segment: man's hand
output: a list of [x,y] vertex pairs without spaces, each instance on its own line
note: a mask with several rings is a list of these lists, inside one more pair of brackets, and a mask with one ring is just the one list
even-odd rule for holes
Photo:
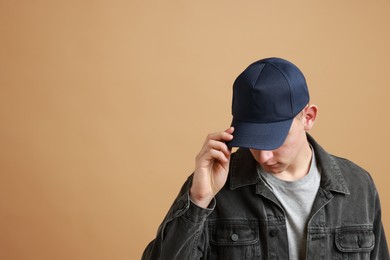
[[206,140],[200,152],[196,157],[195,171],[194,173],[192,186],[190,190],[190,197],[193,202],[199,206],[205,208],[208,206],[214,197],[222,188],[226,182],[228,175],[231,151],[225,143],[233,139],[233,134],[234,128],[232,126],[223,132],[219,132],[208,135]]

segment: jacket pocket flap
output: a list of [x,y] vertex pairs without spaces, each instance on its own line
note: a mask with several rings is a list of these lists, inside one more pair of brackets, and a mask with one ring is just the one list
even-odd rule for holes
[[217,245],[232,246],[247,245],[254,244],[258,242],[259,238],[258,226],[256,222],[250,221],[217,221],[209,224],[210,228],[210,243]]
[[336,232],[336,236],[335,240],[337,248],[342,252],[367,252],[372,250],[375,244],[375,237],[372,229],[344,228]]

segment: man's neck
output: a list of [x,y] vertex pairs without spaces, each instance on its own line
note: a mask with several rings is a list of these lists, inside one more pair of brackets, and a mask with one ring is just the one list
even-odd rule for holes
[[300,152],[295,160],[294,164],[290,165],[287,169],[280,173],[274,176],[285,181],[296,181],[305,177],[308,173],[310,169],[311,162],[312,156],[313,153],[309,143],[302,148],[302,151]]

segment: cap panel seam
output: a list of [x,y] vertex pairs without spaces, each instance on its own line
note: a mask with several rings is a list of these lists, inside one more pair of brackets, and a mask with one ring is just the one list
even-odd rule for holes
[[[255,89],[255,87],[257,84],[260,78],[260,76],[262,73],[262,72],[266,65],[265,63],[262,63],[260,68],[260,72],[259,72],[257,77],[256,80],[255,80],[253,85],[252,88]],[[251,98],[253,102],[254,100],[254,95],[251,95]],[[255,101],[254,103],[256,103]]]
[[289,88],[290,92],[290,97],[292,101],[291,103],[290,101],[290,107],[291,113],[294,117],[294,113],[293,104],[295,104],[295,99],[292,94],[292,89],[290,85],[290,83],[285,74],[281,69],[274,64],[272,63],[268,63],[271,65],[279,71],[283,76],[283,77],[285,80]]
[[252,88],[257,85],[259,79],[262,72],[264,68],[267,64],[263,63],[261,65],[260,71],[255,81],[253,86],[252,87]]

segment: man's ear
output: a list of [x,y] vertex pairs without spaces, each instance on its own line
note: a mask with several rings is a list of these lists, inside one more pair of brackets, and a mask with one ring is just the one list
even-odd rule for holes
[[304,125],[305,131],[309,131],[314,125],[316,118],[318,110],[318,107],[315,105],[311,104],[307,106],[304,111]]

